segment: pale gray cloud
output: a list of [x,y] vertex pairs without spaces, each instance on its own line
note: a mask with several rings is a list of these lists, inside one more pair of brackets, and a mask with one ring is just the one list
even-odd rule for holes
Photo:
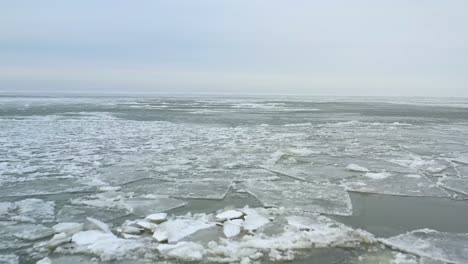
[[3,3],[0,12],[0,91],[62,91],[73,90],[165,92],[292,93],[346,95],[468,96],[468,16],[468,1],[450,1],[373,1],[369,0],[347,1],[207,1],[89,1],[69,2],[49,0],[34,2],[20,0]]

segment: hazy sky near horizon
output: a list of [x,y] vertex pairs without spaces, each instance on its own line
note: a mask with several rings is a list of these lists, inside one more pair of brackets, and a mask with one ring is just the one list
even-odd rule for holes
[[17,0],[13,1],[0,0],[0,92],[69,92],[218,93],[289,93],[323,95],[398,96],[468,96],[468,0],[404,0],[382,1],[364,0],[344,1],[207,0],[187,1],[181,0],[97,1],[93,0],[67,1],[54,0],[30,1]]

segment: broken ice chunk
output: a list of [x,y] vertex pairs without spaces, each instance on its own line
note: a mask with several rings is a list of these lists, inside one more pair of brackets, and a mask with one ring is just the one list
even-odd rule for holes
[[173,245],[162,244],[157,247],[160,253],[168,257],[175,258],[186,261],[201,261],[205,253],[205,250],[203,246],[197,243],[191,242],[178,242],[177,244]]
[[206,215],[198,215],[191,217],[183,217],[179,218],[171,219],[161,224],[156,228],[155,232],[167,232],[168,236],[168,242],[173,243],[178,241],[186,237],[191,235],[200,230],[209,228],[215,226],[215,223],[210,221],[209,217]]
[[334,185],[322,184],[314,184],[306,182],[289,182],[277,181],[273,182],[265,181],[247,181],[245,184],[248,192],[258,198],[264,206],[269,206],[284,207],[290,210],[314,212],[338,215],[352,215],[352,207],[349,195],[343,187]]
[[225,211],[216,215],[216,219],[222,221],[234,219],[243,217],[243,213],[237,210],[228,210],[226,211]]
[[131,226],[125,226],[120,229],[120,231],[121,233],[133,235],[137,235],[141,233],[142,231],[143,230],[137,227]]
[[161,243],[168,240],[168,232],[166,230],[156,229],[153,234],[153,238],[158,242]]
[[131,258],[131,256],[139,253],[140,251],[145,249],[143,244],[140,241],[123,239],[117,237],[111,233],[107,233],[97,230],[81,231],[72,236],[72,240],[77,246],[76,251],[80,253],[91,254],[95,255],[101,258],[101,260],[106,261],[117,259],[122,259],[127,257]]
[[22,230],[14,233],[13,236],[17,238],[29,241],[32,241],[48,237],[53,235],[55,231],[51,228],[46,227],[42,225],[24,225]]
[[144,220],[140,220],[136,222],[136,226],[137,225],[147,230],[149,230],[153,231],[157,229],[158,225],[154,223]]
[[46,202],[40,199],[34,199],[27,199],[12,203],[8,202],[0,203],[0,219],[13,220],[19,222],[24,222],[37,223],[35,222],[46,223],[53,222],[55,218],[55,203],[51,201]]
[[48,248],[50,249],[54,249],[58,247],[58,246],[71,241],[71,239],[70,234],[63,233],[59,233],[59,234],[54,235],[51,239],[47,244]]
[[224,235],[228,238],[234,237],[240,234],[241,230],[241,228],[243,225],[244,220],[240,219],[235,219],[233,220],[229,220],[223,223],[223,231]]
[[369,169],[366,168],[355,164],[350,164],[345,168],[349,171],[362,172],[369,172]]
[[384,179],[391,176],[391,173],[385,172],[373,173],[369,172],[363,175],[366,177],[374,180],[379,180]]
[[96,230],[88,230],[86,231],[82,231],[77,233],[72,236],[72,242],[76,243],[78,245],[89,245],[95,243],[96,241],[115,236],[112,233],[108,233]]
[[245,230],[252,231],[256,230],[270,222],[268,218],[254,209],[246,208],[243,209],[243,211],[246,215],[244,218],[243,227]]
[[466,245],[468,245],[468,234],[460,234],[440,232],[428,229],[422,229],[413,231],[386,239],[382,239],[382,242],[394,248],[407,252],[441,261],[451,263],[468,263],[468,251]]
[[146,219],[150,221],[154,222],[156,222],[154,223],[159,224],[167,220],[167,213],[157,213],[146,216],[145,220]]
[[109,233],[111,233],[111,231],[108,225],[103,222],[98,220],[91,217],[87,217],[87,220],[93,224],[97,227],[104,232]]
[[64,223],[59,223],[53,226],[52,228],[54,229],[55,233],[64,233],[72,235],[83,230],[83,225],[82,223],[66,222]]

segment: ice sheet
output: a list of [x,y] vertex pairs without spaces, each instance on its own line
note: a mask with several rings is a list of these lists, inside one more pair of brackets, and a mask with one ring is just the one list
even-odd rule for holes
[[127,195],[126,193],[116,192],[108,192],[75,199],[71,203],[78,205],[86,205],[94,207],[125,210],[138,216],[144,216],[153,213],[163,212],[186,205],[186,202],[165,196],[157,195],[146,195],[143,197],[131,197],[134,195]]
[[270,206],[283,207],[293,211],[305,211],[336,215],[352,215],[352,205],[348,194],[344,188],[336,185],[320,184],[315,184],[297,181],[293,182],[277,181],[247,181],[245,184],[247,191],[260,200],[264,206]]
[[58,211],[57,216],[57,222],[76,222],[85,223],[87,217],[92,217],[106,222],[111,220],[125,216],[130,214],[130,212],[126,210],[113,209],[74,205],[65,205]]
[[379,173],[367,173],[366,175],[350,180],[344,181],[344,185],[347,190],[358,192],[383,194],[409,196],[445,197],[449,197],[449,194],[444,190],[440,188],[425,176],[421,175],[409,174],[403,175],[399,174]]
[[450,190],[461,193],[465,195],[468,195],[468,179],[462,178],[443,178],[439,180],[439,185]]
[[468,263],[468,234],[459,234],[440,232],[428,229],[422,229],[413,231],[383,240],[383,242],[390,246],[401,250],[407,252],[441,261],[452,263]]
[[17,182],[11,182],[0,185],[0,197],[18,197],[38,195],[60,194],[63,193],[88,192],[96,188],[95,187],[83,184],[79,181],[72,179],[40,179],[40,180]]
[[123,190],[129,192],[134,192],[140,194],[165,195],[177,198],[211,199],[215,199],[219,200],[224,198],[230,187],[233,182],[226,180],[205,180],[201,179],[196,181],[192,180],[168,181],[154,181],[140,182],[135,185],[124,186]]

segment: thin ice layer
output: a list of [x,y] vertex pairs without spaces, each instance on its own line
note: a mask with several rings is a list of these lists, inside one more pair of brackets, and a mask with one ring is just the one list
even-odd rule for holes
[[73,179],[40,179],[36,180],[17,182],[11,182],[5,183],[0,186],[0,197],[17,197],[37,195],[45,195],[66,193],[85,192],[92,191],[94,187],[82,184],[80,181]]
[[198,180],[165,181],[157,181],[159,180],[144,182],[140,182],[136,185],[125,186],[125,191],[138,193],[139,194],[143,194],[164,195],[177,198],[210,199],[223,199],[231,186],[232,182],[227,180],[205,180],[202,179]]
[[167,221],[159,225],[155,231],[155,233],[166,233],[168,238],[169,243],[177,242],[186,237],[191,235],[200,230],[209,228],[215,226],[215,223],[211,221],[210,217],[203,215],[196,215],[192,217],[182,217]]
[[163,212],[186,205],[186,202],[165,196],[151,195],[147,195],[144,197],[132,197],[126,198],[126,193],[114,192],[109,192],[89,196],[72,200],[72,203],[76,205],[86,205],[95,207],[126,210],[138,216],[145,216],[154,213]]
[[54,229],[46,227],[42,225],[28,224],[17,224],[13,222],[0,222],[0,250],[11,249],[15,249],[23,247],[28,245],[36,240],[41,239],[52,236],[54,233]]
[[468,234],[464,233],[460,234],[441,232],[429,229],[422,229],[413,231],[386,239],[382,239],[382,242],[392,247],[411,253],[441,261],[452,263],[468,263]]
[[344,184],[348,190],[358,192],[384,194],[392,195],[413,196],[440,197],[449,197],[449,194],[445,191],[437,186],[425,176],[414,174],[400,175],[402,174],[397,175],[389,173],[368,173],[368,174],[345,182]]
[[249,192],[261,201],[264,206],[268,206],[283,207],[289,210],[296,211],[302,211],[313,212],[336,215],[352,215],[352,207],[349,195],[344,188],[336,185],[314,184],[305,182],[263,181],[247,181],[245,184],[248,192]]
[[85,206],[74,205],[70,206],[71,205],[65,205],[58,211],[57,216],[57,222],[86,222],[86,218],[89,217],[99,219],[105,222],[128,215],[131,213],[127,210],[119,209],[101,208]]
[[439,185],[450,190],[461,193],[467,195],[468,195],[468,179],[452,178],[444,178],[439,180]]

